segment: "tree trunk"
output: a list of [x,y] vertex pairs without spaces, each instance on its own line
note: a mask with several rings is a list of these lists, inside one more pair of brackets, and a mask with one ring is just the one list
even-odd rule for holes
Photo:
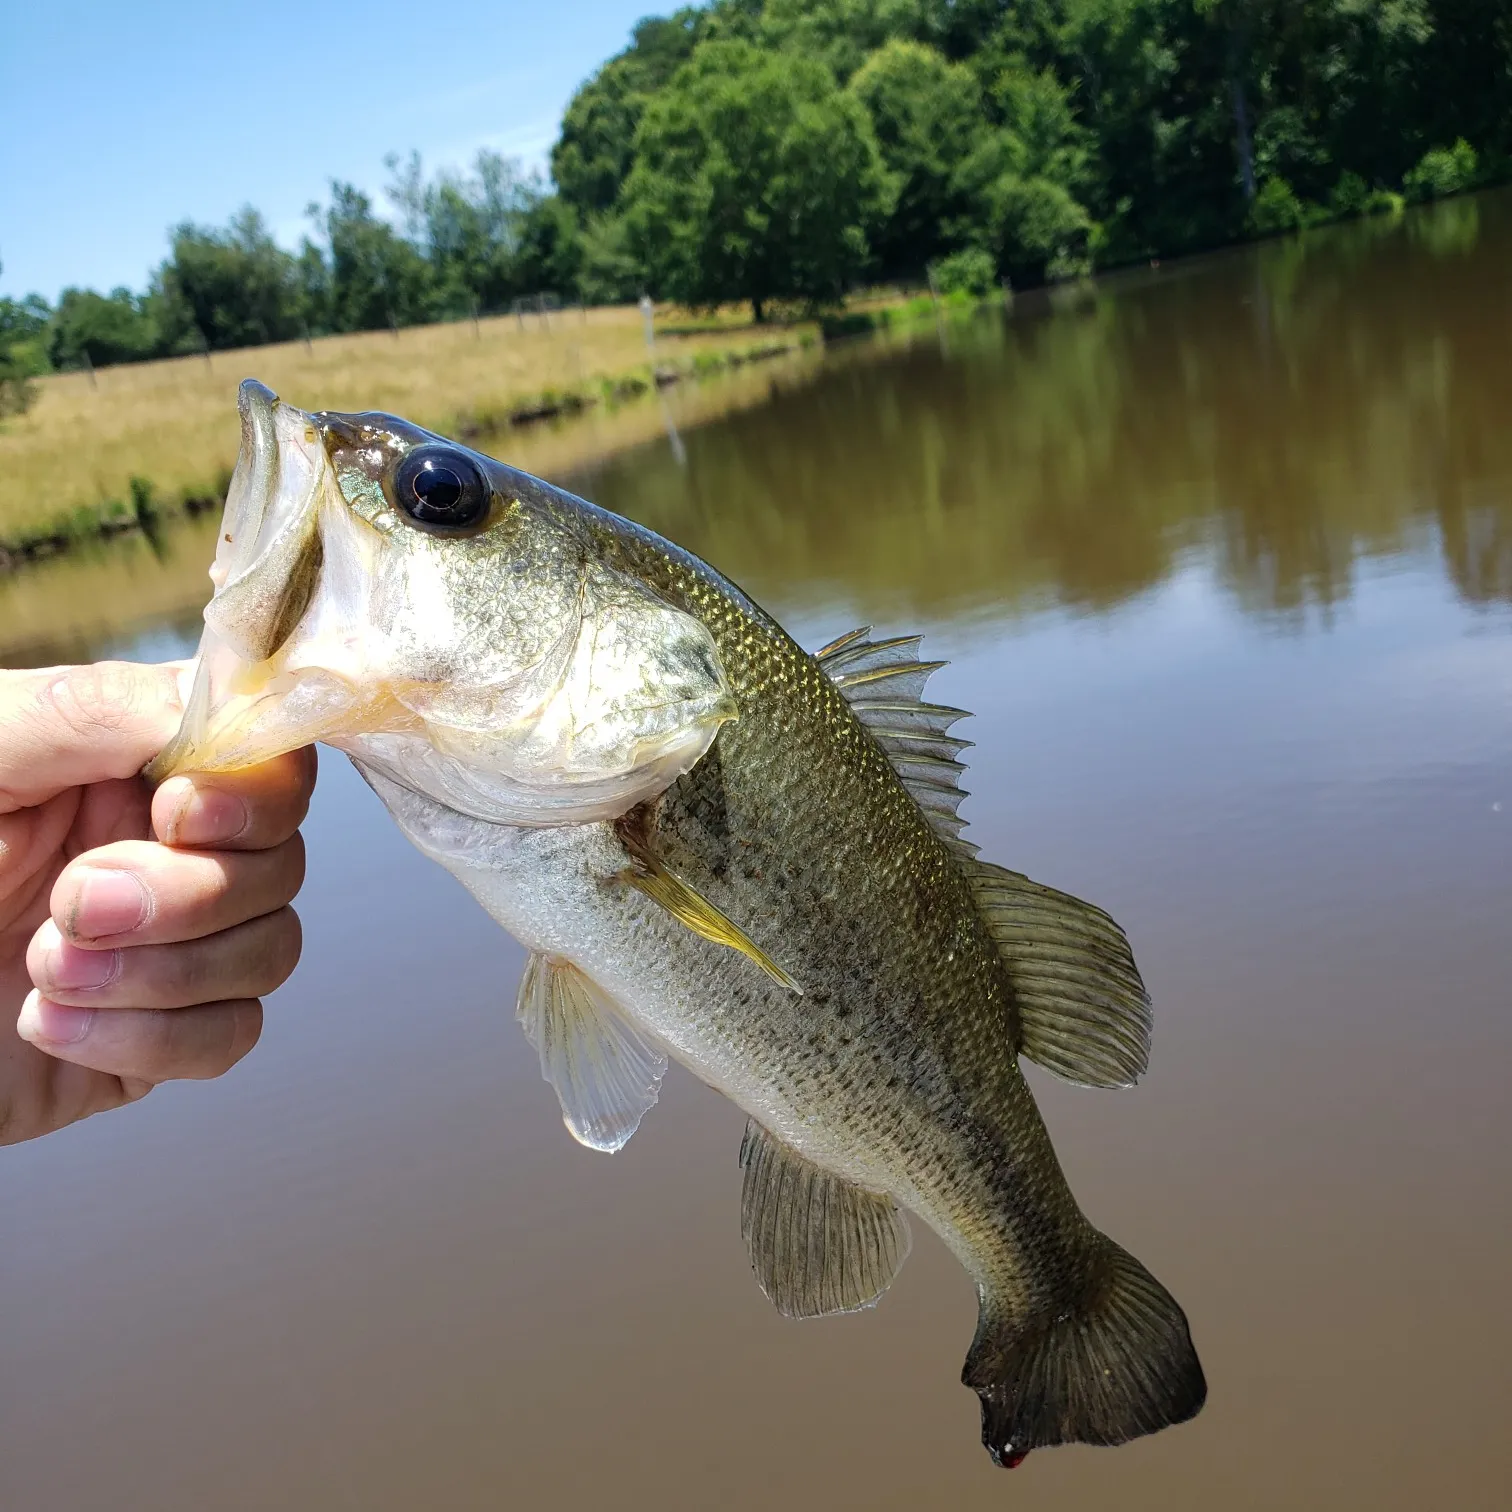
[[1234,16],[1229,33],[1229,75],[1236,134],[1236,147],[1244,195],[1247,203],[1253,202],[1256,194],[1251,129],[1244,85],[1244,80],[1248,58],[1248,30],[1243,13]]
[[1243,83],[1237,69],[1231,74],[1231,84],[1236,132],[1236,140],[1242,184],[1246,201],[1252,203],[1256,194],[1251,136]]

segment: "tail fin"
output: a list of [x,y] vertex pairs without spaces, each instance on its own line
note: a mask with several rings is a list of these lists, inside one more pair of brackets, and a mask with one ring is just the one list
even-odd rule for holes
[[1192,1418],[1205,1402],[1206,1384],[1181,1307],[1136,1259],[1104,1238],[1092,1282],[1078,1306],[1060,1316],[1010,1321],[993,1311],[991,1294],[984,1295],[977,1332],[962,1377],[981,1397],[984,1444],[998,1465],[1012,1468],[1033,1448],[1075,1442],[1111,1446]]

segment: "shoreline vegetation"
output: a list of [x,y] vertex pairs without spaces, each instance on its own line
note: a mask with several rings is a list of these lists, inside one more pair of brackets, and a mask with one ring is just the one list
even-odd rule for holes
[[[41,379],[37,405],[0,432],[0,575],[82,545],[137,532],[150,538],[170,520],[220,510],[235,457],[234,393],[242,376],[258,375],[291,401],[319,409],[387,409],[470,444],[620,406],[670,387],[795,355],[823,342],[817,321],[756,329],[725,320],[668,322],[646,350],[640,311],[632,307],[562,311],[532,317],[371,333],[118,367],[92,375],[60,374]],[[458,373],[457,347],[482,371]],[[532,386],[531,376],[542,372],[558,381]]]
[[[257,376],[290,401],[308,409],[386,410],[486,450],[507,438],[506,461],[544,475],[572,470],[677,428],[665,405],[636,414],[636,401],[774,364],[774,360],[823,353],[838,341],[910,329],[992,307],[1079,308],[1124,281],[1243,253],[1252,241],[1045,284],[1016,295],[1009,287],[932,277],[930,290],[876,289],[852,297],[844,306],[815,316],[800,306],[771,310],[756,324],[740,306],[660,307],[654,311],[654,342],[647,346],[644,310],[634,305],[539,309],[504,316],[354,333],[42,377],[36,404],[0,426],[0,582],[35,563],[119,537],[144,537],[151,545],[172,522],[220,512],[236,458],[235,387],[242,377]],[[1345,219],[1393,225],[1415,209],[1393,194]],[[693,424],[763,398],[765,385],[751,396],[711,395],[683,422]],[[1322,218],[1256,240],[1300,240],[1339,222]]]
[[[1142,596],[1201,549],[1241,608],[1289,624],[1347,601],[1361,563],[1436,540],[1456,592],[1490,610],[1512,597],[1505,512],[1486,480],[1502,476],[1494,310],[1512,226],[1512,192],[1503,190],[1220,253],[1014,295],[1009,312],[943,299],[940,322],[907,320],[908,304],[877,308],[878,336],[813,345],[568,418],[521,424],[488,450],[674,538],[771,604],[827,614],[839,595],[858,619],[928,623],[947,603],[983,614],[1102,609]],[[172,655],[193,639],[207,595],[217,518],[208,512],[77,544],[0,580],[0,662],[50,666],[98,654]],[[238,370],[227,367],[201,405],[227,446],[236,442],[231,406]],[[299,404],[319,400],[308,371],[302,395],[262,362],[257,367]],[[171,390],[145,412],[172,441]],[[1439,486],[1443,457],[1462,461],[1460,484]],[[703,323],[695,335],[727,346],[737,339]],[[634,311],[595,318],[623,320],[645,354]],[[156,373],[199,381],[194,364]],[[324,357],[339,375],[340,344]]]
[[[660,311],[652,348],[645,347],[643,315],[637,307],[581,308],[316,340],[44,377],[37,405],[0,431],[0,578],[86,544],[137,534],[151,539],[171,521],[220,511],[229,485],[236,450],[235,387],[242,377],[257,376],[302,408],[385,409],[483,450],[507,436],[514,465],[567,469],[586,456],[600,457],[663,432],[664,418],[573,439],[567,427],[589,414],[610,415],[657,393],[813,351],[847,338],[898,329],[977,309],[984,301],[963,292],[940,295],[880,291],[858,298],[840,315],[752,325],[740,311]],[[519,448],[523,437],[554,427],[563,444]],[[543,371],[559,377],[551,386],[531,386]]]
[[0,414],[25,412],[43,375],[222,352],[365,331],[394,331],[575,305],[608,306],[649,298],[699,310],[745,304],[758,327],[779,306],[817,317],[846,310],[853,289],[894,284],[992,295],[1006,278],[1017,291],[1441,198],[1512,179],[1512,38],[1504,0],[928,0],[709,0],[636,22],[627,44],[580,85],[565,108],[546,174],[485,148],[465,170],[390,153],[382,192],[333,179],[296,247],[281,245],[253,205],[218,226],[183,221],[166,230],[166,255],[141,286],[0,298]]

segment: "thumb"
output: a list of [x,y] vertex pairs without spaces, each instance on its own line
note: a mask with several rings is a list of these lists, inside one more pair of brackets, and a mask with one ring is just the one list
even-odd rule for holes
[[182,710],[176,664],[153,665],[124,662],[102,662],[91,665],[0,673],[0,813],[36,805],[69,787],[135,776],[176,731]]

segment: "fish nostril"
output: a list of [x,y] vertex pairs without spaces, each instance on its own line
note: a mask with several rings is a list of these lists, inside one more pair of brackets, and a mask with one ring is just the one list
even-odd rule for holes
[[367,433],[347,416],[332,412],[318,412],[310,416],[320,434],[328,454],[338,447],[355,448],[364,445],[368,439]]

